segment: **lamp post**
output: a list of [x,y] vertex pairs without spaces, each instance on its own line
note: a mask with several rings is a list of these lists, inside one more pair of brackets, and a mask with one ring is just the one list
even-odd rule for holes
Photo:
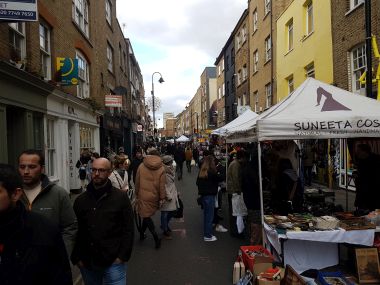
[[152,75],[152,89],[151,93],[152,97],[152,101],[153,117],[153,138],[155,142],[156,133],[156,129],[155,114],[155,104],[154,87],[154,83],[153,79],[155,74],[159,74],[160,76],[159,80],[158,81],[159,83],[163,83],[164,81],[164,80],[160,72],[154,72]]

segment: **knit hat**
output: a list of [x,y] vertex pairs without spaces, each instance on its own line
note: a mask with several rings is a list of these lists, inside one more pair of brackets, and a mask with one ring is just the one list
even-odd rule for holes
[[173,157],[169,155],[164,155],[162,158],[163,163],[166,164],[167,164],[173,161]]

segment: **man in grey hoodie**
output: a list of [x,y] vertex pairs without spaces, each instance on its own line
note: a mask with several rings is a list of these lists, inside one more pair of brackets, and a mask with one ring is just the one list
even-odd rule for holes
[[39,150],[26,150],[21,153],[18,160],[18,170],[23,180],[23,194],[20,201],[25,205],[26,209],[39,213],[51,220],[60,229],[66,248],[68,254],[70,257],[73,247],[77,232],[77,220],[68,193],[61,187],[49,181],[48,177],[44,173],[44,169],[45,163],[44,156]]

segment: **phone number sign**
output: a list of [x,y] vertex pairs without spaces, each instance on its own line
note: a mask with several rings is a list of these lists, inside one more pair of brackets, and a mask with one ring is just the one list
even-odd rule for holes
[[17,21],[37,21],[38,19],[37,4],[37,0],[0,0],[0,20]]

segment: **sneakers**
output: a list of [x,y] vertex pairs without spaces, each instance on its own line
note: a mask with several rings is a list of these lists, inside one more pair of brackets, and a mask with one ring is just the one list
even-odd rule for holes
[[215,231],[220,232],[226,232],[229,230],[227,229],[223,226],[224,225],[219,224],[217,226],[216,224]]
[[212,242],[217,240],[217,237],[216,236],[213,236],[209,237],[204,237],[204,241],[208,242]]

